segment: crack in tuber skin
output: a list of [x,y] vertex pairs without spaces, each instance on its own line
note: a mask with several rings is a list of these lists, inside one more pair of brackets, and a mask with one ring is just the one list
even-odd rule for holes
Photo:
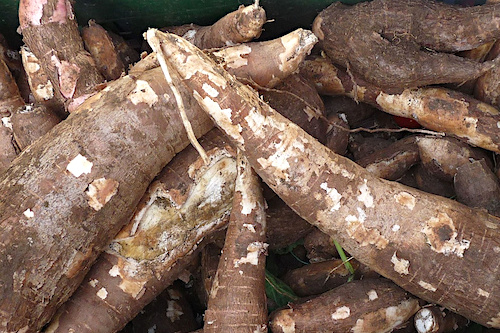
[[453,55],[448,52],[469,50],[500,37],[500,4],[470,7],[464,8],[427,0],[377,0],[349,6],[336,2],[321,12],[313,22],[313,30],[320,40],[320,46],[336,64],[351,68],[354,72],[361,73],[366,80],[387,90],[396,90],[440,83],[460,83],[476,78],[497,64],[497,62],[480,63]]
[[357,101],[365,102],[385,112],[395,115],[414,119],[428,129],[455,135],[466,140],[470,144],[496,152],[500,152],[500,114],[499,110],[470,96],[448,89],[436,87],[406,89],[399,93],[390,94],[381,88],[367,82],[354,73],[349,73],[330,62],[329,58],[316,57],[306,61],[302,64],[300,73],[315,83],[319,93],[327,95],[346,95]]
[[[347,158],[337,155],[265,104],[252,89],[238,82],[190,43],[172,34],[162,34],[162,50],[172,67],[176,69],[199,103],[219,127],[244,154],[262,179],[293,209],[303,218],[334,238],[358,260],[417,296],[446,307],[486,326],[500,328],[500,264],[497,259],[500,248],[500,219],[479,210],[471,209],[454,201],[425,193],[394,182],[379,179]],[[408,261],[408,274],[393,264],[394,252],[398,259]],[[479,289],[489,292],[487,297],[479,293]]]

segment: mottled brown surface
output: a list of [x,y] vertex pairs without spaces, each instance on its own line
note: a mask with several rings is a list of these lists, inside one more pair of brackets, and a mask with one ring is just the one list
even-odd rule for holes
[[[487,326],[500,326],[498,310],[500,306],[500,269],[490,262],[496,262],[500,248],[499,219],[482,211],[469,208],[457,202],[418,191],[395,182],[382,180],[351,161],[332,152],[260,100],[254,91],[236,81],[201,52],[188,43],[172,35],[164,35],[162,50],[172,65],[185,79],[198,101],[217,124],[245,154],[264,181],[293,209],[305,219],[333,237],[352,255],[361,262],[400,285],[410,292],[428,301],[435,302]],[[209,94],[202,87],[208,83],[218,94]],[[466,274],[474,270],[474,275]],[[441,233],[445,229],[445,238]]]
[[257,5],[251,5],[247,6],[240,6],[237,10],[226,15],[210,26],[202,26],[191,24],[175,27],[168,27],[163,30],[182,36],[201,49],[218,48],[237,44],[247,42],[259,37],[262,31],[262,27],[266,21],[266,15],[264,9]]
[[320,40],[320,46],[336,64],[349,68],[365,77],[368,81],[386,89],[401,89],[441,83],[455,82],[459,83],[478,77],[494,65],[490,63],[480,63],[446,53],[471,49],[500,36],[500,16],[499,5],[489,5],[464,8],[445,4],[436,1],[418,0],[377,0],[349,6],[336,2],[320,13],[313,24],[313,30]]
[[298,304],[290,304],[284,309],[273,312],[270,317],[270,327],[274,333],[281,333],[294,332],[298,333],[315,332],[321,333],[334,332],[384,332],[388,331],[405,321],[419,309],[418,301],[390,281],[383,279],[367,279],[349,283],[326,292],[321,295]]
[[72,6],[69,1],[51,0],[46,1],[36,0],[22,0],[19,6],[19,13],[20,29],[25,43],[40,61],[41,66],[52,83],[56,100],[59,101],[59,115],[63,114],[64,109],[72,109],[81,103],[86,96],[95,92],[95,87],[104,81],[89,53],[85,50],[83,44],[74,15]]
[[216,275],[213,281],[207,308],[204,315],[204,332],[252,333],[257,332],[267,332],[267,312],[265,288],[265,257],[267,253],[265,204],[258,176],[239,151],[238,153],[237,164],[238,173],[237,174],[232,209],[225,241]]
[[60,122],[60,118],[55,113],[48,109],[43,105],[27,105],[16,110],[12,115],[11,119],[15,140],[20,149],[23,150],[39,138],[45,134],[57,124]]
[[[25,329],[28,333],[36,331],[48,321],[57,307],[65,301],[78,286],[93,261],[131,216],[134,209],[152,179],[174,155],[189,144],[170,91],[165,83],[161,69],[154,69],[136,78],[124,77],[85,102],[76,113],[52,129],[51,133],[39,139],[11,165],[8,171],[0,176],[0,228],[4,231],[0,237],[0,263],[2,268],[0,279],[4,282],[0,287],[0,330],[9,331]],[[117,193],[98,211],[89,206],[88,186],[95,180],[103,178],[118,182]],[[197,135],[206,133],[213,125],[193,103],[188,114]],[[69,163],[79,154],[93,164],[90,173],[83,173],[78,177],[67,170]]]

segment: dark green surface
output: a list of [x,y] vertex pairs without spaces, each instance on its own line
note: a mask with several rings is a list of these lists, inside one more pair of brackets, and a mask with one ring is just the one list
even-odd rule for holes
[[[229,12],[237,9],[240,4],[252,4],[254,1],[222,0],[168,0],[164,1],[146,0],[84,0],[76,2],[74,6],[77,19],[80,25],[86,24],[89,19],[94,19],[108,29],[121,34],[126,38],[137,37],[149,27],[159,27],[189,23],[196,23],[202,25],[210,24]],[[309,27],[317,13],[335,0],[291,0],[287,1],[269,0],[259,2],[266,11],[269,20],[275,20],[266,24],[264,37],[278,35],[298,27]],[[0,30],[13,44],[17,44],[21,38],[15,31],[18,25],[17,11],[19,2],[15,0],[0,0]],[[354,3],[362,0],[346,0],[345,3]]]

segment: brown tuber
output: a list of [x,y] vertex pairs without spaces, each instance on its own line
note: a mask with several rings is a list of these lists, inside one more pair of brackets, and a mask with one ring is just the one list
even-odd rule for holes
[[[188,42],[172,34],[161,34],[153,29],[147,32],[161,37],[162,51],[174,69],[180,74],[198,102],[219,127],[244,154],[261,177],[284,201],[302,217],[333,237],[352,255],[361,262],[400,285],[413,294],[426,300],[440,304],[484,325],[492,327],[500,327],[500,269],[488,264],[496,261],[500,250],[500,219],[450,200],[418,191],[395,182],[382,180],[351,161],[334,153],[264,103],[252,89],[240,83],[219,67],[201,51]],[[465,272],[474,271],[474,276]]]

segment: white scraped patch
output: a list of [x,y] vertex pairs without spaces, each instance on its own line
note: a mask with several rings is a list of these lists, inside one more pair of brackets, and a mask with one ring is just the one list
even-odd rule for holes
[[[188,80],[194,75],[198,73],[202,75],[208,76],[208,80],[223,89],[226,87],[226,81],[223,76],[222,76],[206,66],[204,59],[200,59],[200,57],[196,54],[190,55],[186,58],[184,54],[174,54],[173,57],[182,58],[178,60],[178,63],[182,63],[185,65],[182,67],[184,79]],[[167,51],[166,54],[172,53]],[[186,43],[186,41],[182,41],[182,43]]]
[[107,290],[103,287],[95,294],[100,298],[104,300],[104,298],[105,300],[108,294]]
[[432,292],[434,292],[438,289],[435,287],[431,284],[427,282],[420,280],[418,283],[421,287]]
[[31,209],[27,208],[29,209],[26,209],[23,213],[24,216],[28,218],[32,218],[34,217],[34,213]]
[[168,300],[167,303],[166,315],[170,320],[172,322],[178,321],[180,318],[184,313],[182,310],[182,308],[176,301],[172,300]]
[[342,306],[342,307],[337,308],[335,312],[333,314],[332,312],[331,318],[334,320],[340,320],[348,318],[350,315],[350,308],[346,306]]
[[368,291],[367,294],[370,301],[372,301],[378,298],[378,295],[376,291],[372,289],[373,290]]
[[256,108],[252,108],[249,113],[244,119],[248,126],[252,131],[255,135],[256,137],[263,138],[265,137],[265,132],[263,128],[266,122],[266,117],[262,114],[253,112]]
[[327,183],[325,182],[320,185],[321,189],[325,190],[326,193],[331,203],[329,206],[331,206],[330,211],[335,211],[340,209],[340,201],[342,197],[342,195],[334,188],[329,188]]
[[[458,235],[452,219],[445,213],[440,212],[437,217],[433,217],[427,221],[425,226],[421,231],[427,237],[427,242],[435,252],[441,253],[445,255],[455,254],[459,257],[463,257],[464,251],[470,247],[470,240],[461,239],[463,240],[456,239]],[[447,232],[448,239],[444,240],[443,233]]]
[[224,67],[233,69],[242,67],[248,65],[248,60],[246,56],[252,51],[251,47],[245,44],[241,44],[228,49],[223,49],[219,51],[212,53],[217,57],[224,59]]
[[91,171],[93,164],[92,162],[88,161],[85,157],[80,154],[79,154],[72,160],[71,160],[66,169],[74,176],[78,178],[79,177],[83,174],[89,174]]
[[285,310],[281,310],[280,315],[278,318],[273,320],[273,324],[277,326],[281,329],[283,333],[294,333],[296,332],[295,327],[295,321],[292,315],[293,313],[293,309],[283,309]]
[[419,317],[415,319],[415,328],[416,328],[418,332],[429,332],[430,330],[433,326],[434,322],[432,313],[429,309],[425,308],[423,308],[419,313]]
[[9,117],[3,117],[1,118],[2,124],[3,126],[9,128],[11,130],[13,130],[12,124],[11,122],[11,118]]
[[395,251],[391,259],[391,263],[393,263],[394,267],[394,269],[397,273],[406,275],[409,274],[409,267],[410,263],[408,260],[404,259],[398,258],[396,253]]
[[118,189],[118,182],[112,179],[99,178],[95,180],[88,186],[88,190],[85,192],[89,198],[88,201],[89,206],[98,211],[117,193]]
[[149,327],[147,333],[155,333],[157,328],[156,324],[152,325],[154,326]]
[[363,209],[357,206],[358,216],[352,215],[348,215],[345,219],[347,226],[346,230],[349,236],[360,244],[360,246],[365,246],[369,244],[375,245],[378,249],[382,249],[386,247],[389,242],[377,229],[371,228],[367,228],[364,224],[367,215]]
[[235,259],[234,262],[234,267],[236,268],[243,264],[247,263],[252,265],[256,265],[258,264],[258,260],[260,255],[266,252],[268,245],[268,244],[261,242],[251,242],[247,247],[247,252],[248,250],[246,257],[243,257],[239,259]]
[[497,128],[500,128],[500,121],[498,121],[497,124]]
[[141,103],[147,103],[150,107],[158,101],[158,97],[154,90],[151,87],[147,81],[143,80],[136,80],[136,87],[129,93],[128,98],[134,105]]
[[34,93],[38,96],[42,98],[44,100],[49,100],[53,98],[54,96],[54,89],[52,84],[49,80],[44,84],[38,84],[36,88]]
[[399,193],[394,195],[394,197],[397,203],[406,207],[410,210],[413,210],[415,206],[416,202],[416,200],[414,196],[407,192],[401,192]]
[[195,36],[197,32],[195,29],[191,29],[187,31],[182,37],[187,40],[191,40],[194,39]]
[[396,232],[400,230],[401,226],[400,228],[400,225],[396,224],[392,226],[392,231]]
[[357,196],[357,200],[363,203],[364,204],[366,208],[372,207],[373,206],[373,202],[374,200],[367,185],[367,181],[368,180],[364,179],[364,183],[360,186],[358,188],[361,194]]
[[220,124],[221,128],[225,129],[226,134],[233,138],[236,142],[240,144],[244,144],[243,136],[242,138],[241,134],[241,127],[233,124],[231,119],[232,111],[230,108],[225,109],[221,109],[220,105],[216,102],[212,100],[209,96],[202,98],[200,94],[194,90],[193,95],[200,105],[204,106],[204,107],[214,119],[217,124]]
[[89,285],[91,285],[94,289],[99,281],[97,279],[93,279],[89,281]]
[[[249,195],[249,191],[243,189],[238,188],[234,190],[241,192],[241,200],[240,204],[241,208],[241,214],[246,215],[247,215],[251,214],[253,210],[257,207],[257,202],[256,198],[252,195]],[[239,185],[240,181],[236,184]]]
[[218,96],[219,94],[219,92],[214,88],[213,87],[206,83],[205,82],[202,86],[202,89],[210,96],[214,98]]
[[414,114],[418,116],[418,115],[423,113],[424,105],[423,100],[420,96],[420,90],[412,90],[406,89],[400,94],[394,95],[383,93],[384,92],[379,93],[376,99],[376,103],[384,110],[392,110],[396,109],[400,112],[400,116],[411,118]]
[[254,225],[246,223],[244,223],[243,226],[244,227],[246,228],[253,233],[257,232],[256,231]]
[[500,328],[500,312],[498,312],[495,317],[493,317],[486,323],[489,325],[493,327],[494,328]]
[[115,265],[109,270],[108,274],[112,277],[116,277],[120,275],[120,270],[118,266],[116,265]]
[[479,287],[477,291],[478,295],[488,298],[490,295],[490,293],[480,288]]

